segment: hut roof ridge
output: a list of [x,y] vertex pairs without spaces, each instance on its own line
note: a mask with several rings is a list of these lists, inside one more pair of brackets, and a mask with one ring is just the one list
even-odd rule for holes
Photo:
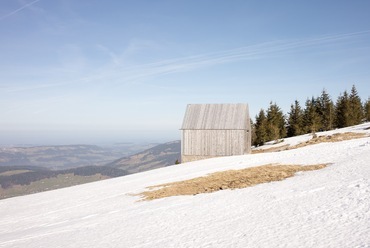
[[249,113],[248,104],[242,103],[238,103],[234,104],[188,104],[183,122],[181,129],[194,130],[244,130],[248,129],[250,120],[249,117]]

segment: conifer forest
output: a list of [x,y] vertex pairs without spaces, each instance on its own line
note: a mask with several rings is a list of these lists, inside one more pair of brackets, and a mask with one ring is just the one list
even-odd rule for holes
[[255,118],[254,123],[252,120],[252,144],[255,146],[261,146],[266,142],[276,140],[277,142],[282,138],[295,136],[310,133],[314,135],[316,132],[336,129],[359,124],[366,121],[370,121],[370,97],[364,101],[360,98],[355,85],[353,85],[350,92],[345,91],[339,95],[335,102],[331,98],[328,92],[324,88],[319,97],[314,97],[308,98],[305,102],[303,107],[297,99],[290,107],[290,110],[286,116],[281,109],[276,103],[270,102],[269,106],[267,110],[261,109]]

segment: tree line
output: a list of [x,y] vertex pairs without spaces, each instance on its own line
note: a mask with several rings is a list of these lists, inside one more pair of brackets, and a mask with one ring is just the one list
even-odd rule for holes
[[365,121],[370,121],[370,96],[363,104],[355,86],[353,85],[350,92],[345,91],[339,95],[335,103],[333,101],[325,88],[318,97],[312,97],[307,99],[303,108],[297,99],[292,105],[291,103],[290,111],[286,117],[280,107],[275,103],[271,102],[267,110],[261,109],[252,124],[253,129],[252,136],[252,144],[255,146],[263,145],[265,142],[310,133],[314,134],[318,131],[325,131],[359,124]]

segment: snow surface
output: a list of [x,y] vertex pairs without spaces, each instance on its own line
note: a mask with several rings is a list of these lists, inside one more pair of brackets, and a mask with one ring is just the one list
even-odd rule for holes
[[[370,137],[358,139],[333,143],[322,143],[288,151],[211,159],[173,166],[103,181],[31,195],[0,200],[0,247],[123,247],[296,247],[370,247]],[[147,186],[193,178],[217,171],[263,165],[270,163],[303,164],[332,163],[328,167],[318,171],[302,172],[293,177],[283,181],[263,184],[243,189],[218,191],[214,193],[191,196],[179,196],[150,201],[138,201],[139,197],[129,194],[143,192]],[[370,122],[362,125],[334,131],[335,132],[355,131],[370,133],[366,128],[370,127]],[[307,140],[306,135],[283,141],[293,143]]]

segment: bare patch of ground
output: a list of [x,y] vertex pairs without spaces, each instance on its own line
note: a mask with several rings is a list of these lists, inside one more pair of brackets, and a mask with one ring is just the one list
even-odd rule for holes
[[261,149],[252,151],[252,154],[260,153],[277,152],[287,150],[295,149],[303,147],[310,145],[326,142],[337,142],[354,139],[363,138],[369,136],[365,133],[346,132],[344,133],[338,133],[331,135],[326,135],[314,137],[312,139],[294,146],[285,145],[278,147],[274,147],[266,149]]
[[148,191],[145,191],[139,194],[144,200],[152,200],[167,197],[181,195],[194,195],[204,193],[210,193],[221,190],[230,189],[234,189],[250,187],[258,184],[271,182],[274,181],[280,181],[293,176],[296,172],[303,171],[310,171],[325,168],[328,164],[321,164],[304,166],[298,165],[275,165],[269,164],[262,166],[254,167],[238,170],[232,170],[213,173],[206,176],[177,182],[170,183],[148,187]]
[[289,149],[289,145],[287,145],[289,144],[280,146],[276,147],[273,147],[265,149],[252,150],[252,154],[262,153],[277,152],[287,150]]

